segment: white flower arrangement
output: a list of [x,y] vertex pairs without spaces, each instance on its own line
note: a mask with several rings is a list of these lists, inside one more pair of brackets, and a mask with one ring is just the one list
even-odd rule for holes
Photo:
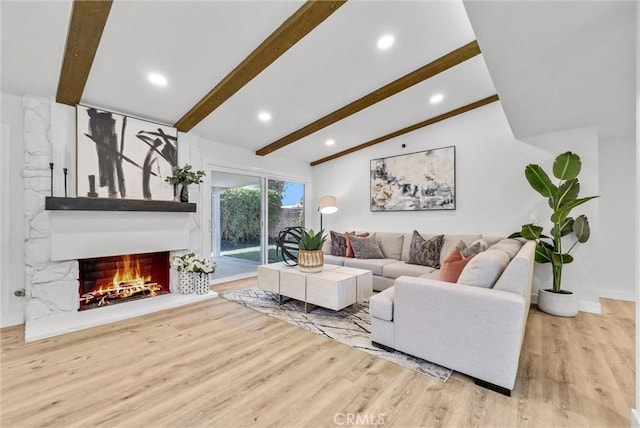
[[173,265],[176,266],[179,272],[183,271],[208,274],[214,273],[216,266],[215,262],[212,261],[199,256],[195,253],[191,252],[178,256],[173,256]]

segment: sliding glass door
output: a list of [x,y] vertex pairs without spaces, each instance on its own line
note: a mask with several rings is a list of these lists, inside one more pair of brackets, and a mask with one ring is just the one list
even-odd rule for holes
[[284,180],[270,179],[268,181],[268,247],[268,263],[278,262],[276,254],[275,239],[284,227],[304,226],[304,216],[305,212],[304,197],[304,192],[305,188],[304,183]]
[[264,179],[260,177],[226,172],[212,171],[212,255],[215,259],[217,266],[213,279],[244,276],[250,273],[255,273],[257,266],[263,262],[263,185]]
[[277,262],[275,240],[280,230],[287,227],[304,225],[305,211],[305,183],[283,179],[278,177],[253,175],[219,170],[212,170],[211,175],[211,254],[215,259],[217,267],[213,277],[214,282],[221,282],[255,275],[258,265]]

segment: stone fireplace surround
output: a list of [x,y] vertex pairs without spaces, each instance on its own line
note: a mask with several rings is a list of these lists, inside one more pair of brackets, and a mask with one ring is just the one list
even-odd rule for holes
[[[170,251],[170,257],[192,248],[191,240],[200,233],[197,214],[175,212],[45,211],[45,197],[50,195],[50,176],[49,163],[53,146],[62,146],[75,153],[75,140],[52,142],[52,104],[48,98],[25,96],[23,100],[24,114],[24,173],[25,223],[25,285],[26,293],[25,328],[25,341],[28,342],[191,303],[216,296],[213,291],[204,296],[177,294],[177,271],[171,269],[170,288],[173,293],[90,310],[78,312],[79,300],[78,259],[83,258],[163,251]],[[61,195],[61,168],[54,169],[54,195]],[[68,180],[70,189],[74,188],[74,168],[70,164]],[[76,134],[67,130],[67,136]],[[71,189],[68,196],[75,196]]]

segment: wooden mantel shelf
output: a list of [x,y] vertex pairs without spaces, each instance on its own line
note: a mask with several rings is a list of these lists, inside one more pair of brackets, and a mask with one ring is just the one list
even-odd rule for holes
[[46,197],[45,202],[45,210],[66,210],[89,211],[136,211],[159,212],[196,212],[196,203],[185,203],[170,201],[148,200],[118,199],[78,197],[77,198],[53,197]]

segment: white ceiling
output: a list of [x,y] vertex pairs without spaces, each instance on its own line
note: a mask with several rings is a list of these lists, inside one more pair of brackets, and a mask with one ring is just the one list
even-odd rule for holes
[[[601,2],[527,2],[439,1],[349,1],[191,131],[205,139],[255,150],[274,141],[477,38],[483,54],[273,153],[308,162],[330,155],[496,93],[496,87],[516,137],[581,126],[600,126],[604,136],[633,135],[635,119],[635,3]],[[114,1],[81,102],[172,125],[304,3],[299,1]],[[1,91],[53,96],[56,92],[72,2],[1,1]],[[383,53],[375,49],[377,38],[386,33],[395,34],[395,46]],[[145,78],[149,71],[163,72],[170,83],[164,88],[153,87]],[[274,119],[266,125],[257,120],[257,112],[267,109]],[[444,93],[444,101],[436,106],[427,101],[436,92]],[[328,137],[337,141],[333,148],[323,145]]]
[[567,2],[488,2],[465,1],[465,5],[498,92],[510,125],[516,138],[582,127],[598,127],[601,139],[635,136],[635,113],[637,1],[603,1]]

